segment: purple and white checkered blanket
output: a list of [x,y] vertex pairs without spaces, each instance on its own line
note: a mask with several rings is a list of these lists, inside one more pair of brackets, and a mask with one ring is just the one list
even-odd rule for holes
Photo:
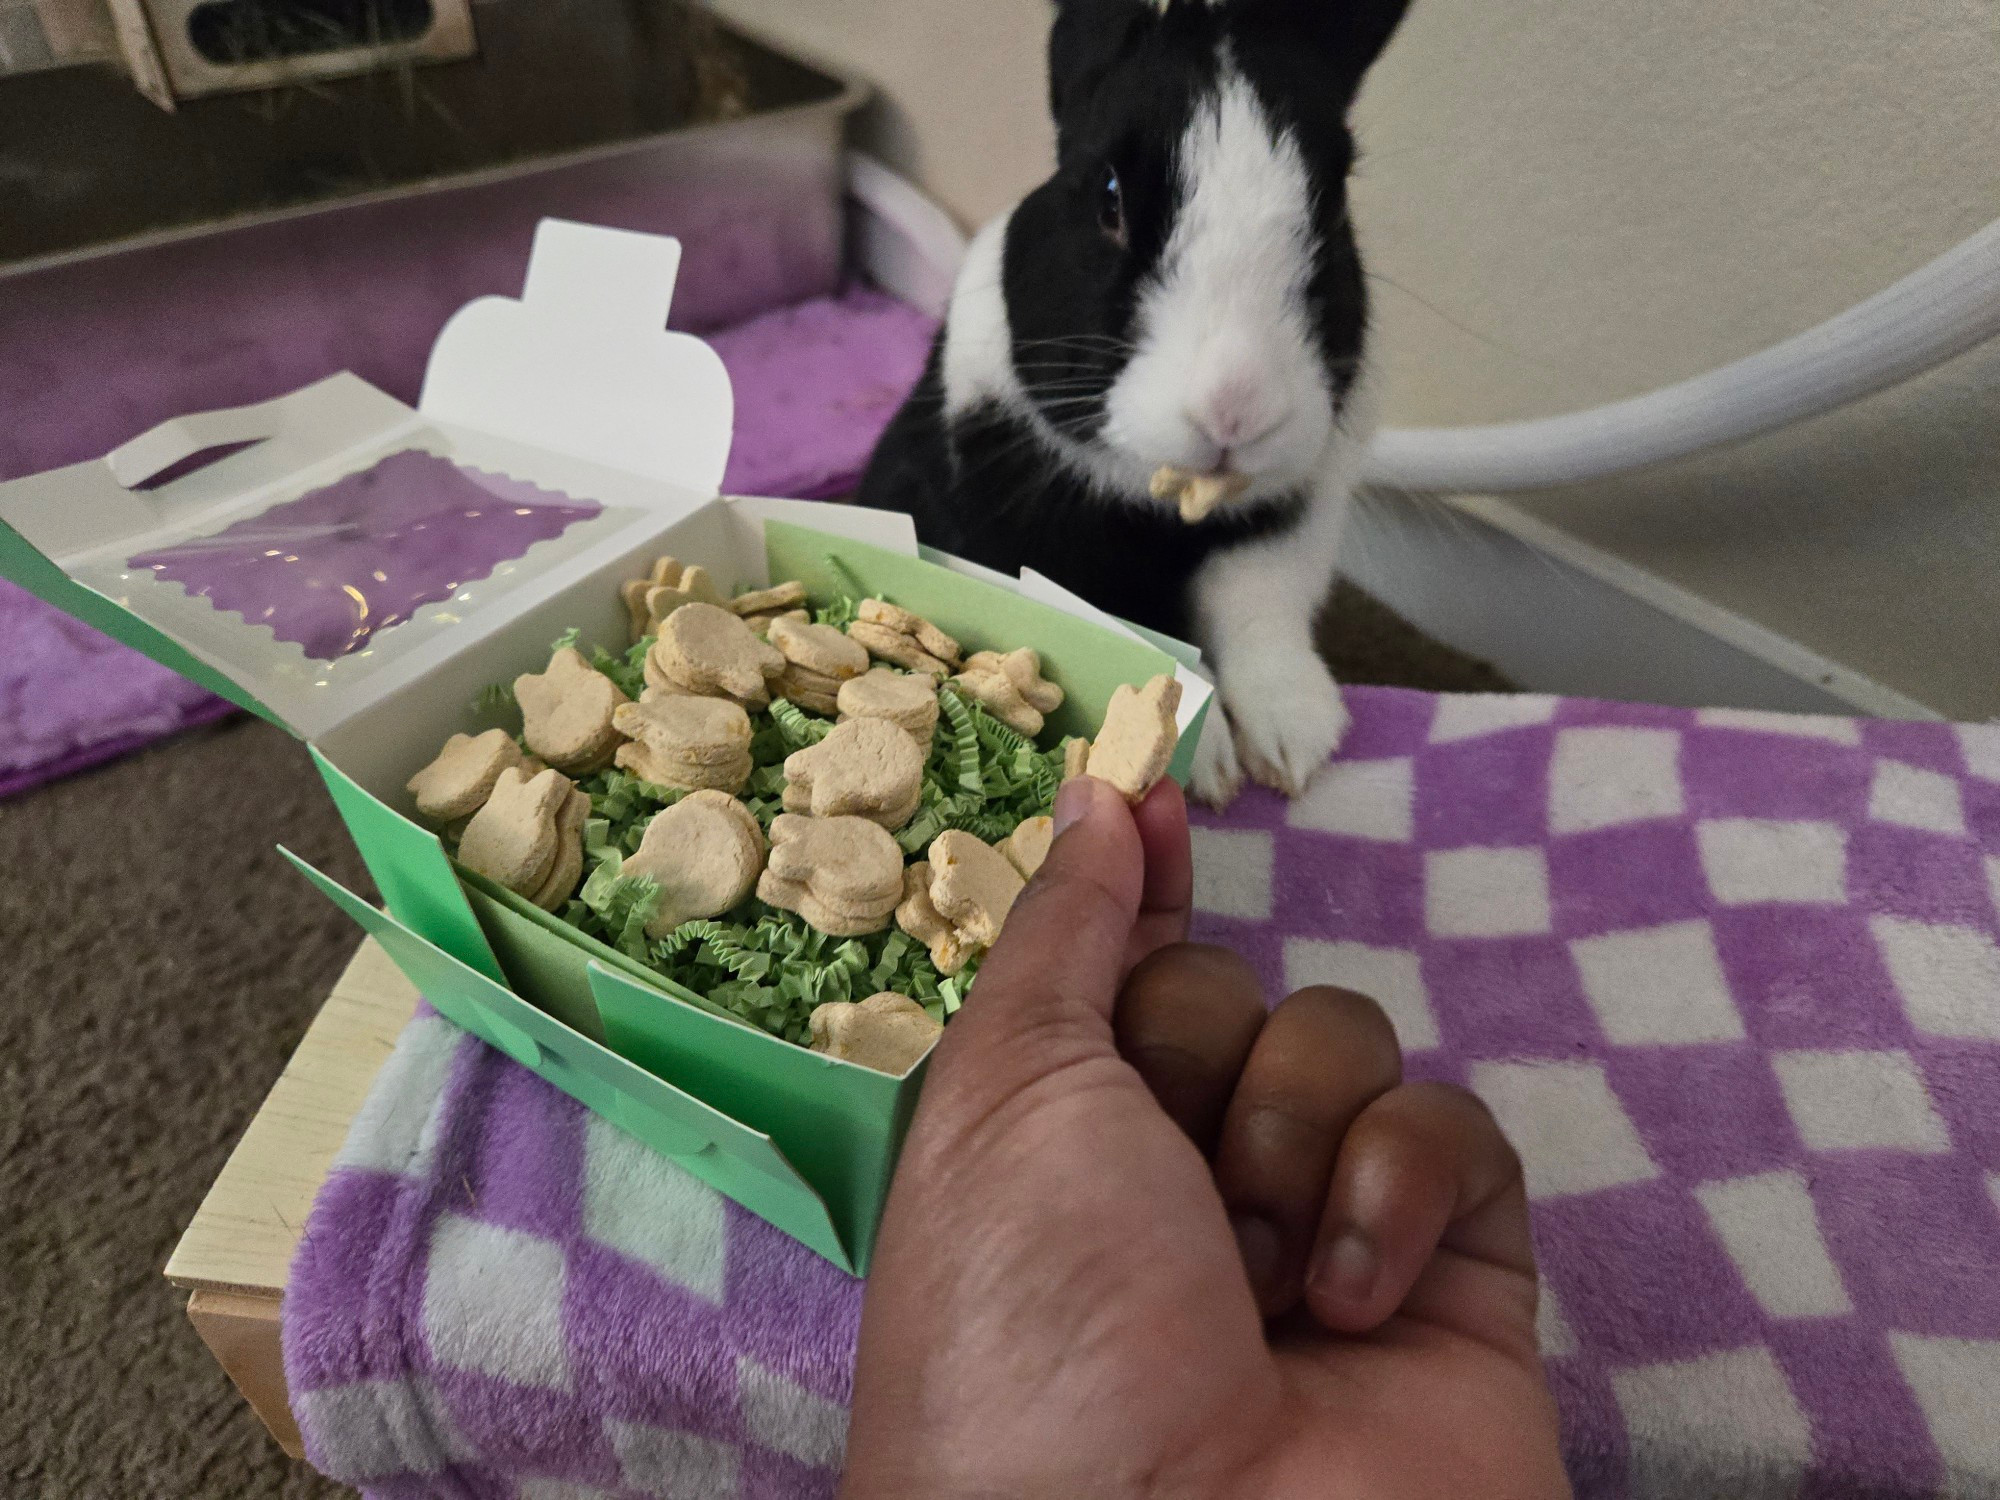
[[[2000,729],[1354,688],[1354,729],[1331,770],[1295,805],[1258,793],[1196,829],[1199,933],[1248,954],[1271,988],[1340,981],[1383,1001],[1419,1076],[1464,1082],[1486,1098],[1524,1155],[1545,1281],[1543,1339],[1578,1494],[1694,1497],[2000,1495]],[[439,1018],[423,1015],[406,1031],[315,1207],[285,1302],[286,1372],[311,1458],[380,1497],[830,1497],[839,1467],[861,1286]]]

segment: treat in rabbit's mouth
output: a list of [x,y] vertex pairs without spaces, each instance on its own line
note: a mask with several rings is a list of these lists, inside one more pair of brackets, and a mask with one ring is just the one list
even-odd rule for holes
[[1155,499],[1174,501],[1184,523],[1194,524],[1203,520],[1220,505],[1240,497],[1249,487],[1250,477],[1239,474],[1204,474],[1173,465],[1163,465],[1154,472],[1149,483],[1150,492]]

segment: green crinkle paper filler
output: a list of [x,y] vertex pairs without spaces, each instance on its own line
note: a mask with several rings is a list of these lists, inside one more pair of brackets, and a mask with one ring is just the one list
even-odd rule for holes
[[601,647],[593,649],[593,664],[606,675],[630,698],[636,701],[645,690],[644,662],[656,638],[648,635],[632,645],[620,656],[613,656]]
[[779,729],[789,747],[787,754],[823,740],[835,726],[834,721],[810,716],[788,700],[780,698],[773,701],[767,711],[772,721]]
[[499,714],[518,707],[513,687],[508,683],[494,683],[482,688],[475,696],[473,701],[475,710],[483,714]]
[[684,789],[659,786],[617,769],[608,769],[583,777],[577,784],[591,798],[593,815],[611,826],[606,842],[619,848],[628,855],[637,851],[646,826],[657,812],[688,795]]
[[813,619],[816,624],[842,630],[858,618],[858,609],[854,600],[843,596],[837,599],[827,608],[814,611]]
[[[925,947],[893,927],[862,938],[837,938],[817,932],[796,915],[751,899],[722,919],[690,921],[659,940],[644,933],[662,898],[655,880],[622,874],[623,860],[637,850],[652,817],[687,794],[611,768],[579,779],[593,806],[584,834],[587,876],[561,918],[775,1036],[803,1045],[810,1040],[809,1017],[816,1006],[888,990],[909,996],[941,1023],[962,1006],[977,970],[977,958],[949,979],[938,972]],[[938,691],[942,724],[925,763],[918,814],[896,837],[907,857],[921,857],[939,833],[958,828],[995,843],[1026,818],[1048,813],[1062,778],[1063,748],[1043,750],[944,683]],[[765,831],[781,812],[785,757],[829,734],[835,725],[781,698],[751,717],[751,775],[741,798]],[[632,699],[641,695],[650,636],[619,655],[595,646],[585,656]],[[856,618],[855,597],[842,596],[814,614],[817,622],[841,628]],[[497,684],[479,695],[482,708],[512,703],[512,686]],[[551,645],[583,650],[574,629]],[[846,577],[855,596],[865,593],[857,579]]]
[[838,939],[815,931],[794,914],[777,911],[753,900],[729,920],[691,921],[653,944],[649,962],[668,977],[704,995],[747,1021],[791,1042],[810,1041],[809,1017],[819,1004],[860,999],[883,990],[893,990],[916,999],[940,1019],[960,1004],[971,970],[947,981],[937,974],[924,947],[893,928],[861,938]]
[[587,819],[583,837],[588,875],[563,917],[637,961],[647,962],[651,943],[644,928],[658,910],[662,893],[656,881],[644,876],[625,876],[621,869],[625,853],[612,839],[612,824],[600,816]]
[[966,792],[983,796],[985,791],[981,760],[981,740],[974,715],[977,711],[954,690],[940,685],[938,696],[940,708],[950,727],[949,751],[958,786]]

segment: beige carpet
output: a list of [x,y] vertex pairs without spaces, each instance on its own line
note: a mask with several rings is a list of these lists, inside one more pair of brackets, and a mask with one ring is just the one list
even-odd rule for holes
[[[359,939],[355,929],[282,862],[272,848],[280,840],[358,891],[372,889],[304,752],[277,729],[240,717],[0,806],[0,1345],[0,1494],[46,1500],[178,1500],[182,1497],[314,1497],[347,1494],[281,1454],[207,1354],[160,1273],[175,1240]],[[1489,669],[1424,640],[1370,601],[1344,590],[1323,623],[1330,656],[1343,679],[1472,691],[1505,686]]]

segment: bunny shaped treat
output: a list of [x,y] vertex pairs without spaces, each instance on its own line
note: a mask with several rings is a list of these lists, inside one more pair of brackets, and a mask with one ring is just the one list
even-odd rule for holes
[[1313,622],[1329,591],[1351,489],[1373,427],[1365,345],[1367,301],[1345,190],[1355,151],[1346,116],[1365,73],[1394,33],[1409,0],[1059,0],[1048,53],[1059,160],[1054,175],[974,239],[924,376],[876,449],[859,495],[863,504],[911,513],[924,541],[1007,572],[1032,567],[1119,615],[1198,641],[1213,666],[1231,734],[1205,734],[1193,784],[1205,801],[1226,802],[1248,775],[1291,794],[1300,791],[1344,735],[1348,715],[1313,642]]

